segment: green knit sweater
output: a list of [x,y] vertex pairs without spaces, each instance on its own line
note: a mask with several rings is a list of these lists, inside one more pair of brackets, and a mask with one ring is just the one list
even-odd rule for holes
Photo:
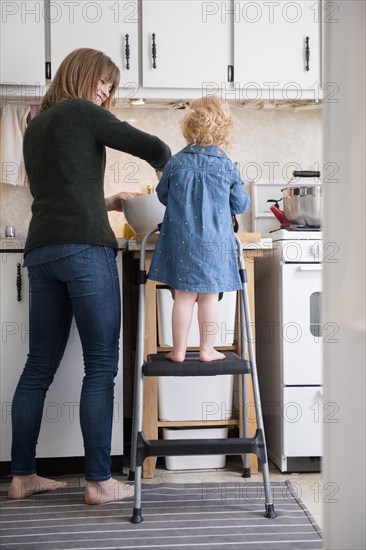
[[[111,113],[90,101],[81,99],[73,99],[52,106],[33,119],[25,132],[23,148],[25,165],[33,198],[32,215],[25,247],[26,251],[41,245],[59,243],[75,242],[117,247],[116,238],[110,226],[104,200],[104,177],[106,158],[105,146],[128,153],[145,160],[155,169],[161,170],[169,159],[171,154],[169,147],[158,138],[139,130],[120,120]],[[121,192],[124,187],[121,181]]]

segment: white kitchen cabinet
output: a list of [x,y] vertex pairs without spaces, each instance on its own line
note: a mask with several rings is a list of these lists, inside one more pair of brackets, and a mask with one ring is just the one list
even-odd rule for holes
[[131,89],[131,95],[136,92],[138,80],[138,0],[104,0],[100,2],[91,2],[87,0],[80,0],[73,2],[58,0],[53,0],[50,4],[49,16],[50,26],[50,55],[48,59],[51,63],[51,73],[53,77],[61,62],[72,50],[83,47],[101,50],[110,57],[119,66],[121,73],[120,88],[125,87]]
[[[11,446],[11,403],[16,386],[27,357],[29,342],[29,290],[27,269],[21,267],[23,259],[22,252],[6,252],[2,250],[0,254],[0,296],[1,300],[0,311],[1,340],[0,363],[1,426],[0,437],[0,461],[9,461]],[[37,458],[84,456],[84,452],[79,420],[79,407],[81,386],[84,373],[81,343],[75,323],[73,322],[64,356],[46,398],[41,429],[37,447]],[[119,373],[115,380],[115,397],[111,455],[123,455],[123,394],[122,351],[120,351]],[[21,300],[18,302],[17,275],[20,269],[21,285]],[[122,279],[122,250],[117,255],[119,273]],[[120,343],[120,350],[124,349],[121,328]]]
[[[11,437],[11,404],[16,385],[25,363],[28,351],[29,341],[29,287],[26,269],[22,268],[23,257],[22,253],[1,252],[0,257],[0,316],[1,336],[0,359],[0,386],[1,408],[0,443],[0,461],[10,461]],[[17,277],[20,277],[21,285],[20,292],[17,288]]]
[[[202,0],[106,0],[99,2],[84,0],[4,0],[1,4],[1,82],[39,84],[38,95],[43,95],[45,82],[45,64],[48,76],[53,77],[61,62],[69,52],[82,46],[102,50],[114,60],[121,70],[121,81],[117,98],[189,98],[210,94],[233,100],[321,99],[321,38],[322,18],[331,23],[336,22],[336,14],[332,14],[327,3],[317,0],[307,0],[302,2],[229,0],[210,2]],[[22,40],[15,40],[13,36],[21,36]]]
[[[142,88],[184,88],[199,89],[204,93],[221,94],[224,98],[240,100],[253,99],[261,100],[282,99],[286,100],[315,99],[320,98],[321,78],[321,44],[320,1],[290,2],[286,0],[249,2],[245,0],[229,0],[219,3],[213,2],[174,0],[167,2],[163,0],[142,0]],[[155,46],[155,58],[152,54]]]
[[[235,0],[234,23],[234,67],[235,83],[243,90],[242,97],[246,99],[252,97],[256,99],[272,99],[275,95],[279,98],[286,100],[310,98],[315,99],[319,96],[320,78],[321,41],[320,8],[319,0],[300,2],[289,2],[285,0],[270,2],[263,0],[253,2]],[[308,62],[306,57],[307,46],[309,55]]]
[[[205,88],[206,83],[212,83],[216,87],[228,81],[228,66],[230,59],[230,14],[231,0],[221,1],[219,9],[216,3],[211,3],[200,0],[173,0],[168,2],[164,0],[142,0],[142,88]],[[155,42],[156,54],[153,58],[153,42]]]
[[[45,30],[43,6],[43,2],[38,0],[1,0],[0,5],[1,14],[0,23],[0,84],[7,84],[7,94],[21,93],[17,86],[15,91],[11,86],[22,84],[32,86],[43,85],[45,81]],[[44,93],[38,89],[38,93]]]

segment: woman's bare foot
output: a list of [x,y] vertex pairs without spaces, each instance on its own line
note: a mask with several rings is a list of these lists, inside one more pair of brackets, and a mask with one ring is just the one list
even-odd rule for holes
[[134,487],[130,485],[121,483],[113,478],[107,480],[98,482],[86,482],[85,503],[92,505],[103,504],[127,499],[134,496]]
[[173,351],[170,352],[166,354],[166,358],[174,362],[183,362],[185,358],[185,352],[178,352],[173,350]]
[[210,361],[214,361],[221,360],[225,359],[225,355],[222,353],[214,349],[210,350],[200,350],[199,357],[200,361],[206,362]]
[[8,491],[8,498],[13,499],[23,499],[36,493],[48,491],[53,491],[64,488],[67,484],[67,482],[61,482],[41,477],[36,474],[31,475],[17,476],[13,476],[12,482]]

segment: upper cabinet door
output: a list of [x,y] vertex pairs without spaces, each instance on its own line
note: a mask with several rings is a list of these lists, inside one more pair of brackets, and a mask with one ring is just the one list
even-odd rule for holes
[[37,0],[1,0],[0,5],[1,14],[0,25],[0,78],[1,84],[23,84],[34,86],[45,83],[45,30],[43,1]]
[[220,86],[228,81],[228,65],[230,61],[230,13],[231,1],[209,2],[198,0],[142,0],[142,86],[148,88],[204,88],[211,85]]
[[278,0],[271,2],[260,0],[253,2],[235,0],[234,21],[234,54],[235,82],[239,83],[240,87],[257,88],[264,90],[272,89],[277,90],[283,90],[283,99],[288,99],[295,97],[298,90],[300,99],[300,91],[315,89],[320,85],[320,40],[321,26],[319,22],[319,1],[315,0],[296,2],[289,2],[285,0]]
[[62,0],[53,0],[50,4],[50,16],[51,68],[53,77],[62,60],[74,49],[85,47],[100,50],[109,56],[121,70],[120,88],[131,85],[137,89],[138,77],[138,0],[106,0],[95,2],[88,0],[79,0],[75,2],[66,2]]

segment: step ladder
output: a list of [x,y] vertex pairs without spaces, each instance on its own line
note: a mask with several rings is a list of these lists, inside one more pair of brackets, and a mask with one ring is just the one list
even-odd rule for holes
[[[156,226],[142,239],[140,256],[136,359],[132,428],[131,459],[129,481],[135,481],[135,490],[133,512],[131,522],[138,524],[142,522],[142,464],[147,457],[155,457],[201,455],[241,455],[243,462],[243,477],[250,477],[249,454],[256,453],[261,465],[263,479],[265,502],[265,518],[274,519],[277,515],[274,509],[271,486],[269,479],[269,471],[261,404],[251,325],[246,271],[240,241],[236,235],[239,272],[243,287],[240,291],[241,345],[242,358],[232,352],[224,352],[225,359],[212,362],[199,362],[198,352],[187,352],[185,361],[181,363],[174,363],[166,358],[164,353],[150,354],[144,362],[145,299],[147,276],[145,267],[146,247],[149,237],[160,229]],[[143,382],[145,376],[210,376],[240,374],[242,383],[242,400],[243,438],[205,439],[146,440],[143,431]],[[257,426],[254,437],[248,437],[247,398],[247,374],[252,377]],[[249,360],[244,359],[247,344]]]

